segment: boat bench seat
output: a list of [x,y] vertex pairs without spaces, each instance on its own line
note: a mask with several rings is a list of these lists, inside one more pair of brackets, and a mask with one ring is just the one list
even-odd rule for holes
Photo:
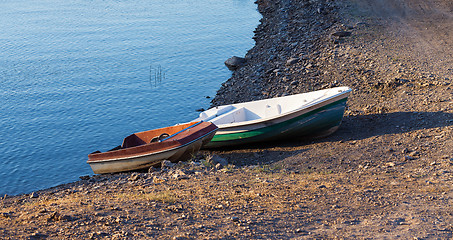
[[125,148],[134,147],[146,144],[146,142],[142,139],[137,136],[138,135],[133,134],[127,137],[123,140],[122,148]]

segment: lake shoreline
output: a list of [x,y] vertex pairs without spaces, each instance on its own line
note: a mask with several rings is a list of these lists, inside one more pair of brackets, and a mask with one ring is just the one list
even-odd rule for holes
[[[432,10],[453,7],[448,1],[431,2],[431,8],[419,10],[422,0],[401,0],[397,6],[386,4],[393,12],[376,5],[372,0],[352,0],[337,2],[325,0],[258,0],[258,9],[263,17],[255,32],[256,45],[246,54],[247,63],[234,72],[229,80],[223,83],[212,102],[213,106],[280,96],[344,85],[354,88],[342,124],[337,132],[323,139],[298,140],[200,152],[195,159],[146,172],[85,176],[79,181],[27,194],[6,197],[1,199],[0,236],[6,239],[78,239],[82,238],[103,239],[263,239],[309,239],[362,238],[445,239],[453,237],[453,192],[451,188],[453,179],[453,109],[450,44],[442,34],[453,32],[451,18]],[[431,47],[426,49],[427,40]]]

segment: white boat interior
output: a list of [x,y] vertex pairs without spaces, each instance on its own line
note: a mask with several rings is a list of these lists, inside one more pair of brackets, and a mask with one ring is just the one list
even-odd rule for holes
[[255,101],[221,106],[215,107],[200,113],[200,117],[194,120],[195,121],[203,120],[204,121],[209,121],[217,125],[230,124],[234,123],[268,119],[274,118],[300,110],[339,96],[352,90],[348,87],[338,87],[334,88],[328,89],[305,93],[288,96],[274,98]]

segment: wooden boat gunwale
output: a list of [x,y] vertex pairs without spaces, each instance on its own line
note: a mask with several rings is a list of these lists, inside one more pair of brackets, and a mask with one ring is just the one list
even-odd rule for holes
[[[208,136],[214,132],[218,131],[218,127],[213,124],[216,127],[212,130],[188,142],[184,142],[183,139],[172,139],[160,142],[147,143],[142,145],[120,149],[118,150],[90,154],[88,155],[89,159],[86,163],[103,163],[116,161],[123,160],[131,160],[136,158],[140,158],[148,156],[162,154],[167,152],[174,151],[187,146]],[[101,155],[106,155],[118,153],[121,151],[125,152],[129,151],[134,153],[127,155],[121,155],[117,157],[113,156],[109,158],[100,156]],[[167,145],[167,147],[162,150],[152,151],[146,150],[149,148],[155,147],[158,145]],[[96,155],[102,159],[90,159],[90,157],[96,157]],[[190,136],[186,136],[186,138]],[[158,149],[162,147],[156,148]]]

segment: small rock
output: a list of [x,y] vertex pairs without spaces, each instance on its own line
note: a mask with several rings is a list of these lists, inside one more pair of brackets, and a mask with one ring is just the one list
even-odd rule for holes
[[394,167],[396,164],[393,162],[388,162],[386,163],[387,167]]
[[216,169],[222,169],[223,167],[223,165],[219,163],[218,162],[215,166]]
[[174,172],[172,176],[173,179],[180,180],[185,179],[189,179],[189,176],[188,178],[187,174],[180,170],[178,170]]
[[102,231],[98,231],[97,233],[96,231],[96,235],[101,236],[106,236],[109,234],[107,233]]
[[39,196],[37,193],[33,192],[30,194],[30,198],[38,198]]
[[129,179],[129,181],[137,181],[140,177],[137,173],[133,173]]
[[368,24],[365,22],[358,22],[357,21],[356,26],[365,26]]
[[306,231],[299,228],[295,230],[295,233],[301,234],[302,235],[306,235],[310,234],[310,233]]
[[292,65],[298,62],[299,60],[299,58],[296,58],[292,57],[294,58],[289,58],[286,62],[286,64],[287,66]]
[[339,38],[351,36],[352,33],[347,31],[338,31],[334,33],[331,35]]
[[155,183],[161,183],[166,181],[165,178],[159,177],[158,176],[154,176],[153,181]]
[[148,173],[152,173],[157,171],[157,168],[156,168],[152,166],[152,168],[151,166],[148,170]]
[[417,151],[412,151],[414,152],[409,153],[409,156],[413,156],[412,157],[420,155],[421,154]]
[[161,168],[170,168],[174,166],[175,164],[167,160],[163,160],[165,161],[162,161],[161,166]]
[[47,222],[55,221],[59,221],[67,219],[67,216],[63,215],[62,215],[58,212],[54,212],[47,218]]
[[82,180],[89,180],[90,178],[90,176],[88,175],[84,175],[86,176],[80,176],[79,178]]
[[239,68],[245,64],[246,60],[245,58],[237,57],[238,56],[233,56],[225,61],[224,64],[227,66],[229,70],[235,70]]
[[234,222],[239,222],[239,217],[234,216],[230,218],[232,219],[231,220]]
[[175,236],[174,235],[173,240],[184,240],[189,239],[187,237],[183,236]]
[[224,166],[228,165],[228,161],[224,158],[221,157],[217,155],[214,155],[207,161],[211,164],[215,166],[215,165],[220,164],[223,166]]
[[49,236],[44,234],[37,232],[34,233],[29,236],[29,239],[45,239]]
[[121,211],[121,207],[120,209],[118,206],[115,206],[111,207],[112,210],[117,211]]

